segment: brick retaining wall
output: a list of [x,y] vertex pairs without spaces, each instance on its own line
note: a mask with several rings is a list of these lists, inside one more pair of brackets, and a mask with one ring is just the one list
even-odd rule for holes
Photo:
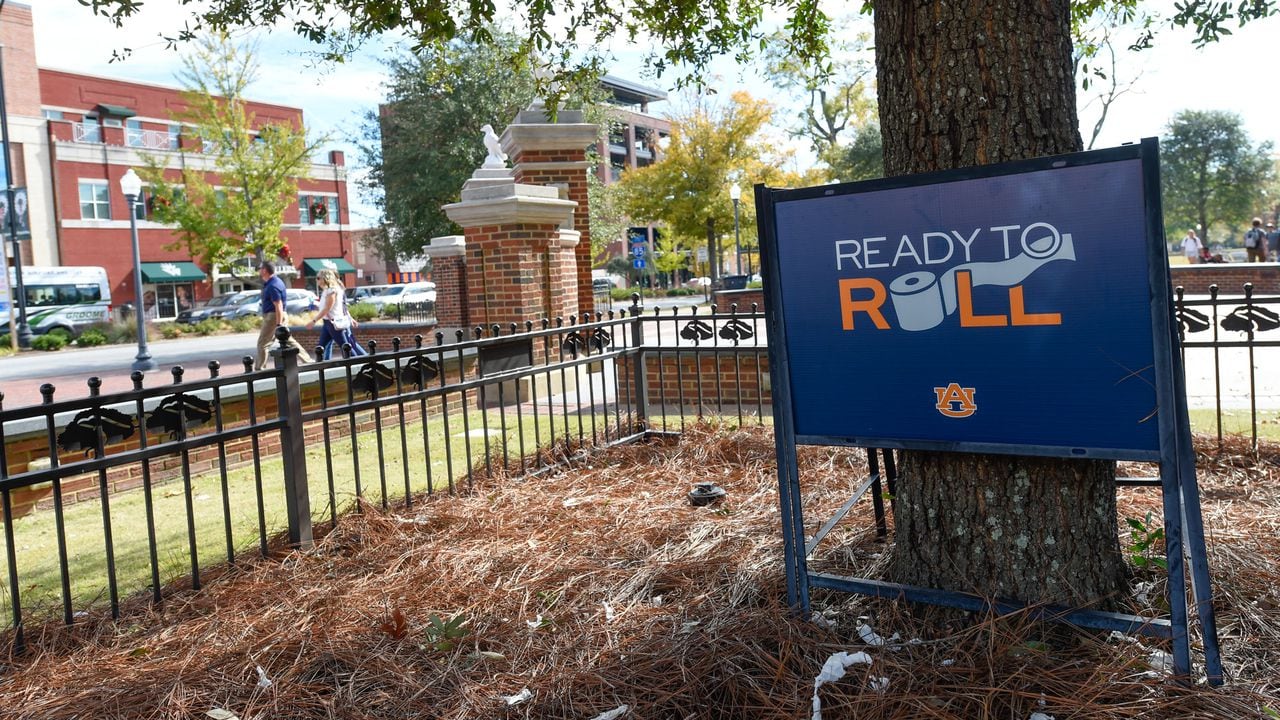
[[[740,401],[744,406],[769,405],[772,400],[767,352],[761,347],[759,355],[751,353],[737,354],[721,352],[718,357],[712,353],[650,353],[646,358],[646,376],[648,401],[655,409],[659,404],[694,406],[712,407],[721,405],[736,406]],[[633,357],[619,359],[620,396],[625,399],[635,396],[632,365]]]
[[1280,293],[1280,263],[1238,263],[1232,264],[1178,265],[1170,268],[1172,284],[1175,288],[1181,286],[1187,294],[1198,295],[1208,295],[1210,285],[1217,285],[1221,294],[1228,295],[1236,295],[1243,294],[1243,285],[1247,282],[1254,284],[1254,293],[1270,295]]

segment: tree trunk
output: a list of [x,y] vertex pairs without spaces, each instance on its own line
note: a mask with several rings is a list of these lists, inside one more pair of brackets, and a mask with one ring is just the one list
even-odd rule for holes
[[[1002,162],[1080,150],[1070,38],[1069,0],[991,0],[980,4],[936,0],[891,0],[874,5],[879,104],[886,176]],[[1018,599],[1086,605],[1117,594],[1124,588],[1124,566],[1119,551],[1116,524],[1114,462],[914,452],[904,453],[895,511],[896,539],[890,573],[896,581]]]

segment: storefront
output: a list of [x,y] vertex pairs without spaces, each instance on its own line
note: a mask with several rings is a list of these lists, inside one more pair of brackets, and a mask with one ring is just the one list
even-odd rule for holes
[[328,269],[337,273],[344,285],[350,286],[354,280],[355,268],[352,264],[343,258],[308,258],[303,261],[303,269],[307,288],[320,293],[315,284],[315,278],[320,270]]
[[187,261],[173,262],[144,262],[140,265],[143,283],[143,307],[147,318],[154,320],[170,320],[176,318],[179,313],[193,308],[195,304],[195,284],[206,280],[206,274],[195,263]]

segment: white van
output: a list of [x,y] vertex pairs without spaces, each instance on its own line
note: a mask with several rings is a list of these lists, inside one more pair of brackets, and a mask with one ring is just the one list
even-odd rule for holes
[[[23,266],[23,280],[25,289],[27,322],[33,333],[42,334],[59,327],[74,336],[87,325],[109,321],[111,305],[110,287],[105,269],[101,267],[83,266],[51,267]],[[12,266],[9,270],[10,287],[16,292],[16,271]],[[7,333],[9,313],[0,311],[0,319]]]

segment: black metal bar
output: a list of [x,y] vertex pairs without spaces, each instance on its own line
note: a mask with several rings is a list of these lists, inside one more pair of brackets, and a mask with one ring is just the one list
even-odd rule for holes
[[[235,565],[235,553],[229,493],[229,481],[226,458],[226,440],[220,435],[224,430],[224,423],[221,402],[221,386],[214,386],[212,407],[214,412],[215,434],[217,441],[219,475],[222,500],[223,520],[226,556],[229,565]],[[220,363],[214,359],[207,364],[211,379],[218,378],[220,370]]]
[[[672,308],[672,325],[675,349],[672,353],[675,365],[677,392],[677,406],[676,410],[679,418],[680,430],[683,434],[686,427],[684,390],[684,361],[686,356],[679,347],[680,330],[679,325],[679,308]],[[662,406],[664,407],[664,421],[667,401],[665,384],[660,381]],[[658,353],[660,373],[663,366],[661,349]],[[692,316],[696,317],[697,312],[696,308],[690,308]],[[658,324],[659,342],[661,342],[661,323]],[[697,355],[693,358],[697,361]]]
[[[461,394],[461,403],[464,438],[464,448],[466,456],[467,480],[467,487],[470,492],[474,486],[474,467],[469,420],[470,408],[465,384]],[[456,332],[457,346],[458,370],[460,383],[466,381],[466,361],[462,344],[465,333],[459,328]],[[482,378],[482,373],[477,359],[477,376]]]
[[[590,421],[592,441],[593,445],[598,444],[597,423],[595,397],[595,382],[593,378],[592,365],[588,364],[586,368],[586,377],[588,385],[588,393],[590,412]],[[586,345],[586,356],[591,357],[591,347],[600,340],[596,334],[596,328],[591,328],[588,332],[588,341]],[[591,313],[586,313],[584,317],[586,322],[591,323]],[[603,366],[601,366],[601,374],[603,377]]]
[[[481,414],[481,424],[483,439],[485,472],[487,477],[492,477],[491,458],[492,454],[489,431],[488,404],[489,403],[488,386],[482,386],[476,394]],[[478,325],[473,331],[477,340],[483,336],[484,328]],[[483,368],[477,357],[477,373],[478,377],[484,377]],[[490,337],[496,337],[496,332]]]
[[757,304],[752,302],[752,337],[757,350],[754,356],[755,382],[757,406],[757,426],[763,426],[763,400],[764,388],[762,368],[763,356],[758,350],[760,334],[758,324],[759,317]]
[[[647,429],[649,425],[649,416],[646,357],[642,350],[634,354],[632,391],[634,395],[633,407],[637,425]],[[640,297],[639,293],[632,293],[631,320],[631,344],[633,348],[640,349],[644,344],[644,337],[643,320],[639,306]]]
[[[344,345],[343,352],[345,361],[343,364],[346,384],[348,433],[351,447],[354,491],[357,499],[356,506],[356,512],[361,512],[364,498],[363,492],[359,446],[359,428],[357,412],[355,407],[351,355],[351,348]],[[376,348],[376,341],[369,342]]]
[[[268,557],[269,553],[266,525],[259,434],[256,432],[251,435],[251,449],[252,453],[259,536],[259,550],[262,557]],[[254,375],[252,370],[254,359],[245,355],[242,359],[246,378],[247,401],[250,427],[258,427],[256,395],[254,384]]]
[[[563,424],[564,456],[567,458],[573,454],[567,398],[568,394],[567,376],[565,371],[566,363],[564,356],[566,336],[562,331],[556,337],[558,357],[557,365],[559,369],[560,381],[560,387],[561,409]],[[564,317],[556,317],[555,324],[558,329],[564,329]]]
[[1253,312],[1253,283],[1244,283],[1245,300],[1249,322],[1247,332],[1249,371],[1251,434],[1251,446],[1254,453],[1258,452],[1257,413],[1255,352],[1254,346],[1255,338],[1255,327],[1252,320],[1255,316]]
[[394,381],[396,389],[397,408],[401,450],[401,459],[405,496],[404,501],[406,509],[412,506],[412,494],[409,465],[409,456],[407,444],[407,431],[405,415],[404,392],[401,374],[402,370],[400,354],[401,342],[399,337],[393,337],[392,342],[394,356],[392,360],[394,369]]
[[[332,527],[337,527],[337,502],[332,452],[331,419],[326,414],[321,421],[329,507]],[[321,369],[318,373],[319,397],[321,411],[328,409],[327,370]],[[320,353],[315,357],[324,357]]]
[[[178,421],[175,433],[176,439],[181,443],[180,458],[184,501],[188,535],[189,555],[191,568],[192,590],[198,590],[201,586],[197,535],[194,510],[194,496],[190,468],[189,450],[185,444],[187,419],[185,409],[185,403],[179,402],[177,406],[178,410]],[[181,366],[174,366],[171,371],[174,386],[182,385],[184,371]]]
[[[73,621],[73,613],[71,601],[71,591],[65,530],[65,520],[62,494],[61,477],[55,477],[52,482],[54,500],[55,528],[58,551],[64,624],[70,625]],[[46,435],[51,469],[58,467],[60,463],[57,441],[54,415],[51,411],[46,417]],[[52,406],[55,389],[52,384],[44,383],[39,388],[45,408]]]
[[1212,304],[1213,316],[1212,320],[1213,342],[1216,419],[1218,445],[1220,452],[1224,444],[1222,414],[1221,387],[1220,354],[1218,343],[1219,339],[1218,294],[1218,285],[1214,284],[1209,287]]
[[[384,511],[389,508],[385,450],[384,444],[382,414],[382,404],[378,402],[380,398],[379,385],[376,375],[372,375],[370,385],[370,392],[373,402],[373,419],[379,481],[381,497],[380,501],[381,507]],[[371,363],[376,363],[377,342],[371,340],[368,344],[369,361],[364,367],[372,367]]]
[[[2,422],[0,422],[0,509],[4,525],[4,531],[11,613],[14,636],[13,653],[19,654],[25,651],[25,636],[22,618],[21,599],[16,552],[16,541],[13,529],[14,520],[11,495],[9,488],[4,486],[4,482],[9,476],[8,468],[7,443]],[[3,413],[3,395],[0,391],[0,413]]]
[[275,334],[279,347],[272,352],[276,368],[281,371],[276,384],[278,411],[286,424],[281,431],[281,448],[289,542],[291,546],[306,549],[312,547],[313,537],[306,458],[306,447],[297,364],[300,348],[294,343],[290,343],[290,333],[286,327],[278,327]]
[[717,308],[713,303],[711,320],[714,366],[714,374],[716,394],[717,414],[721,418],[724,414],[724,395],[721,368],[720,341],[720,335],[717,329],[717,320],[719,316]]
[[[520,454],[519,460],[520,464],[520,473],[523,474],[525,469],[526,445],[525,441],[523,417],[523,398],[520,397],[520,385],[517,383],[517,396],[515,400],[516,405],[515,409],[516,415]],[[516,323],[511,323],[511,334],[514,335],[518,333],[518,329]],[[536,383],[536,378],[531,376],[529,384],[531,389]],[[526,320],[526,333],[531,327],[531,323]]]
[[[444,436],[448,490],[451,494],[455,492],[455,483],[452,456],[452,439],[450,431],[447,391],[444,390],[447,380],[447,372],[443,350],[440,355],[440,369],[439,376],[441,391],[441,412]],[[437,347],[443,345],[444,333],[437,331],[435,335]]]
[[[113,619],[119,619],[119,598],[111,518],[107,468],[98,470],[98,480],[101,512],[103,524],[105,558],[107,569],[108,595]],[[100,405],[95,409],[94,424],[94,450],[98,458],[105,457],[105,441]],[[102,382],[98,376],[88,378],[89,397],[99,398]]]
[[867,448],[866,453],[869,472],[872,479],[871,494],[873,509],[873,514],[877,537],[882,538],[887,537],[887,526],[880,470],[876,448]]
[[[136,399],[135,416],[138,420],[139,452],[144,456],[139,460],[142,476],[144,502],[147,530],[148,548],[151,577],[152,603],[158,604],[162,600],[158,558],[158,552],[155,528],[153,490],[150,469],[150,460],[145,454],[148,449],[148,440],[145,424],[144,402],[140,393]],[[140,371],[133,371],[130,376],[135,390],[142,390],[144,374]]]

